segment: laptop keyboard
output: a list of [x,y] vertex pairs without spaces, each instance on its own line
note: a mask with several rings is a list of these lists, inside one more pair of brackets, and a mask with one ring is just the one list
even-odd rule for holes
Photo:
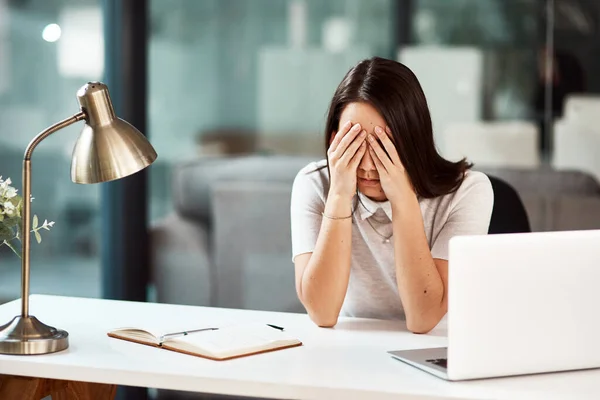
[[447,358],[440,358],[436,359],[430,359],[426,360],[426,362],[431,363],[440,367],[447,369]]

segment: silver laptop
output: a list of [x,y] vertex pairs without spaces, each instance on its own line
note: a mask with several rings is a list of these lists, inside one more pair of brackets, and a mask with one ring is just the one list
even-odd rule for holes
[[449,243],[448,347],[389,352],[393,357],[444,379],[461,380],[596,368],[600,366],[600,230],[467,236],[455,237]]

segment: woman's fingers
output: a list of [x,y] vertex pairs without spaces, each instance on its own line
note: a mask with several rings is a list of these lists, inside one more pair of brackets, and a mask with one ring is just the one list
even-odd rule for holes
[[[393,166],[393,163],[388,155],[384,149],[377,140],[377,136],[369,135],[369,145],[373,152],[377,157],[379,162],[388,170]],[[394,150],[395,152],[395,147]]]
[[338,146],[341,140],[352,127],[352,125],[351,121],[347,121],[341,126],[339,130],[335,135],[329,147],[329,152],[333,152]]
[[[342,155],[341,154],[340,160],[343,164],[348,165],[350,164],[352,159],[361,145],[361,144],[365,142],[367,134],[365,130],[362,130],[358,136],[354,139],[346,149]],[[339,148],[341,152],[341,145]]]
[[389,135],[391,135],[391,131],[387,126],[385,132],[381,127],[377,126],[374,131],[384,148],[391,161],[396,165],[401,165],[397,150],[391,140]]
[[354,124],[350,130],[350,131],[343,135],[339,143],[333,152],[336,157],[339,158],[343,155],[348,147],[360,133],[362,128],[361,128],[360,124]]
[[352,171],[355,171],[360,163],[365,154],[366,154],[368,147],[366,140],[363,140],[361,144],[359,145],[358,149],[355,153],[350,161],[349,166],[351,167]]
[[[380,158],[378,154],[374,149],[373,146],[369,146],[369,152],[378,172],[381,174],[383,172],[387,172],[387,171]],[[386,157],[387,159],[387,154]]]

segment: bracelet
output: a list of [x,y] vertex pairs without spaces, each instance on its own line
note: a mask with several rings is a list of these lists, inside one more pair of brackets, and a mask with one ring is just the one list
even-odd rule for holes
[[331,220],[341,220],[348,219],[352,217],[352,214],[351,214],[348,216],[344,217],[340,217],[330,216],[326,214],[323,211],[322,216]]

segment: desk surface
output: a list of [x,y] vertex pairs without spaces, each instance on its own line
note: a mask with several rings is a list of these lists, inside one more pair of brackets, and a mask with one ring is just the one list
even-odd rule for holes
[[[66,330],[70,333],[70,348],[60,353],[38,356],[0,356],[0,374],[20,375],[124,385],[271,398],[306,399],[464,399],[596,399],[600,394],[600,370],[596,370],[463,382],[447,382],[395,360],[386,354],[387,350],[446,345],[445,330],[442,324],[428,335],[414,335],[406,331],[404,324],[399,322],[358,319],[341,319],[334,329],[317,328],[304,314],[294,314],[89,299],[38,295],[33,295],[30,301],[31,312],[44,323]],[[304,346],[254,356],[219,362],[162,350],[106,337],[106,332],[114,327],[152,325],[161,327],[188,328],[212,326],[232,322],[261,322],[279,325],[303,341]],[[7,322],[20,311],[20,301],[0,305],[0,324]]]

